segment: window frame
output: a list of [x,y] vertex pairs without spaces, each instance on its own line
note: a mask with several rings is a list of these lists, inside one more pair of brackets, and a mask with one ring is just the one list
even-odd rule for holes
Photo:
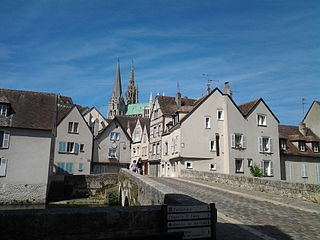
[[0,133],[3,132],[2,135],[2,142],[0,144],[0,149],[9,149],[10,143],[10,131],[4,130],[0,130]]
[[120,133],[118,132],[111,132],[110,135],[110,140],[113,141],[119,141],[120,139]]
[[[236,158],[235,161],[235,173],[239,173],[243,174],[244,172],[244,159],[240,158]],[[237,169],[237,162],[238,162],[241,161],[241,165],[240,169]]]
[[209,116],[205,116],[204,119],[204,125],[205,129],[211,129],[211,117]]
[[[222,109],[217,109],[217,120],[220,121],[224,121],[224,110]],[[222,114],[219,114],[220,113]]]
[[[267,115],[265,114],[257,114],[257,125],[260,126],[266,127],[267,126],[267,122],[266,119]],[[260,120],[262,117],[262,123]]]
[[217,151],[217,147],[216,140],[210,140],[209,143],[209,148],[210,152],[216,152]]
[[[185,168],[188,169],[193,169],[192,162],[188,161],[185,163]],[[188,165],[189,165],[189,166],[188,167]]]
[[68,133],[73,134],[79,134],[79,122],[68,122]]
[[212,171],[217,171],[217,164],[215,163],[210,163],[209,166],[209,170]]
[[312,142],[312,148],[313,152],[318,153],[319,153],[319,142]]
[[[274,176],[273,163],[271,160],[262,160],[261,163],[261,169],[264,174],[264,176],[268,177],[272,177]],[[265,171],[265,163],[269,163],[269,166],[267,171]]]
[[6,117],[7,115],[8,117],[8,105],[4,104],[0,104],[0,116]]
[[300,152],[306,152],[306,145],[305,141],[298,141],[298,148]]
[[248,168],[253,167],[253,159],[252,158],[248,158],[247,161],[247,167],[250,167]]
[[[271,137],[266,136],[262,136],[258,138],[258,141],[259,153],[268,154],[266,153],[271,154],[273,153],[273,143]],[[268,141],[266,145],[264,145],[264,139],[269,139],[266,141]]]
[[[117,158],[117,148],[112,148],[112,147],[108,149],[108,158]],[[114,154],[109,154],[112,153]]]

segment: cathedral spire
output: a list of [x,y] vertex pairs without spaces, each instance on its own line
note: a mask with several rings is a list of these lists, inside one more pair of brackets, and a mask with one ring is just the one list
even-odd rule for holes
[[133,62],[132,60],[131,65],[130,78],[128,87],[126,93],[126,104],[134,104],[138,103],[138,87],[134,85],[134,67]]
[[117,64],[115,80],[114,85],[112,96],[113,97],[122,97],[122,92],[121,81],[120,66],[120,62],[118,58],[118,62]]

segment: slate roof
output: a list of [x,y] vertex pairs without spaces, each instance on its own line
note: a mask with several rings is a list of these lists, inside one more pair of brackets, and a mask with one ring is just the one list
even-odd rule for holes
[[[161,96],[157,96],[158,102],[161,110],[164,115],[173,115],[180,109],[177,109],[177,106],[175,101],[175,97]],[[193,99],[185,98],[181,98],[181,107],[186,106],[194,106],[194,105],[197,100]]]
[[58,95],[57,94],[38,92],[24,91],[18,90],[0,89],[0,99],[6,103],[10,105],[11,111],[9,112],[9,116],[0,118],[0,126],[5,127],[24,128],[29,129],[50,130],[54,127],[56,118],[57,104]]
[[150,135],[150,118],[139,118],[141,125],[141,126],[143,130],[144,126],[146,126],[148,138]]
[[319,142],[320,140],[310,129],[307,129],[307,132],[305,137],[299,130],[299,126],[279,125],[279,138],[286,139],[286,149],[285,151],[281,151],[283,155],[284,154],[295,155],[305,156],[309,156],[320,157],[320,153],[316,153],[306,145],[306,151],[304,152],[299,151],[299,149],[292,143],[297,141],[314,142]]
[[121,124],[122,128],[127,130],[129,125],[130,134],[129,135],[131,136],[133,132],[138,119],[137,117],[122,116],[118,115],[115,117],[120,124]]
[[57,123],[59,124],[65,117],[73,108],[69,108],[63,107],[59,106],[61,107],[58,107],[57,116]]

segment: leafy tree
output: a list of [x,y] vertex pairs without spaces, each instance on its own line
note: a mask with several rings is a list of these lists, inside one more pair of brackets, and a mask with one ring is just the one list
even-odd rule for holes
[[115,206],[120,205],[120,201],[119,194],[116,192],[112,192],[109,196],[108,198],[109,206]]

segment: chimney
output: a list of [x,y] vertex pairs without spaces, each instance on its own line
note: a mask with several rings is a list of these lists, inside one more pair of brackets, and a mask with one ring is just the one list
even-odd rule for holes
[[181,93],[179,92],[176,93],[175,101],[177,106],[177,110],[179,110],[181,106]]
[[232,99],[232,91],[231,91],[229,82],[225,82],[224,87],[224,94],[226,94],[230,96]]
[[300,122],[299,126],[299,130],[303,136],[306,136],[307,132],[307,128],[305,123],[304,122]]
[[94,136],[97,136],[98,135],[99,127],[99,120],[97,119],[95,119],[93,123],[93,130]]

